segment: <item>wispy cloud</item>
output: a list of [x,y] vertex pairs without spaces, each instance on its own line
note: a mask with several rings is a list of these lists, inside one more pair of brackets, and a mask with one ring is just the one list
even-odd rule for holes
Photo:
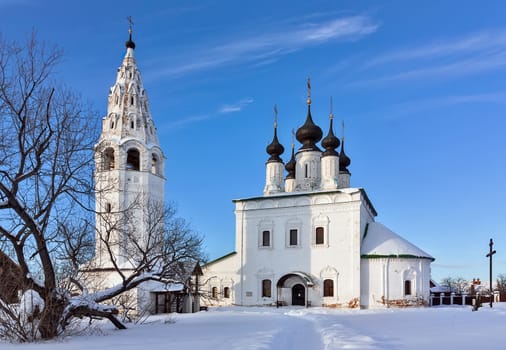
[[423,112],[438,109],[445,107],[468,104],[506,104],[506,91],[498,91],[492,92],[478,94],[458,95],[451,95],[447,96],[422,99],[395,104],[391,106],[390,110],[386,114],[388,119],[396,119],[402,116],[406,116],[415,113]]
[[254,101],[252,98],[246,98],[248,99],[243,99],[233,104],[226,104],[221,107],[218,111],[218,113],[229,113],[238,112],[242,110],[245,107],[250,104]]
[[445,57],[470,54],[491,50],[502,49],[506,43],[506,31],[500,30],[496,32],[489,31],[487,32],[474,33],[467,36],[446,41],[439,41],[417,47],[412,47],[383,54],[369,61],[364,67],[367,68],[379,65],[417,60],[422,59],[433,59],[441,57]]
[[194,124],[208,120],[219,118],[221,115],[230,113],[239,112],[247,106],[254,102],[254,98],[244,98],[235,103],[231,104],[224,104],[214,113],[205,114],[197,115],[181,118],[177,120],[164,124],[160,127],[161,131],[180,129],[192,124]]
[[323,44],[332,41],[357,40],[376,31],[380,26],[367,16],[349,16],[323,21],[292,24],[287,27],[272,31],[258,33],[254,35],[244,36],[237,40],[227,42],[209,47],[200,47],[198,54],[191,52],[186,53],[179,64],[171,64],[169,69],[158,72],[158,75],[175,76],[187,74],[197,71],[201,71],[228,65],[248,63],[253,64],[265,64],[275,61],[275,58],[309,47]]
[[461,77],[498,70],[506,68],[506,29],[469,34],[452,40],[441,41],[405,48],[395,51],[385,53],[363,63],[357,71],[362,77],[347,85],[359,86],[382,85],[386,83],[419,80],[437,80]]

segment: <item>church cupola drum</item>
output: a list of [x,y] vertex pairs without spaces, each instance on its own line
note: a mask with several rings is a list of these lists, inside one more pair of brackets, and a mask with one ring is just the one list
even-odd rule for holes
[[[106,230],[103,213],[120,213],[133,206],[133,202],[138,202],[137,209],[133,209],[131,224],[135,229],[137,235],[141,240],[144,234],[143,219],[144,214],[142,207],[146,205],[147,201],[164,203],[165,178],[164,169],[165,157],[160,146],[155,126],[150,112],[148,99],[135,58],[134,51],[136,46],[132,38],[132,28],[130,27],[128,40],[125,44],[126,52],[121,65],[117,70],[116,81],[110,89],[108,97],[107,115],[103,118],[101,135],[95,147],[95,165],[96,209],[98,214],[96,218],[97,234]],[[100,267],[107,267],[111,262],[101,256],[108,256],[103,252],[97,235],[96,251],[95,259],[98,259]],[[127,258],[119,247],[114,253],[118,262],[126,262]],[[126,237],[121,237],[122,230],[117,230],[117,239],[119,243]]]
[[270,156],[266,164],[266,184],[264,190],[264,194],[267,195],[278,193],[284,191],[284,184],[283,180],[284,170],[284,165],[282,160],[279,156],[284,153],[284,148],[278,139],[277,134],[277,117],[278,113],[276,105],[274,108],[275,117],[274,126],[274,134],[272,142],[266,147],[266,151]]

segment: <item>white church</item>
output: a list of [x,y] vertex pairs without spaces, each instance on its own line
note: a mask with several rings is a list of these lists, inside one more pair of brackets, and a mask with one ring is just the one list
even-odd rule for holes
[[344,140],[336,137],[333,131],[333,117],[331,112],[327,134],[322,140],[323,132],[312,120],[310,85],[308,80],[307,118],[295,134],[301,145],[296,152],[293,145],[290,159],[285,165],[281,158],[284,148],[278,140],[276,122],[272,141],[267,147],[266,178],[263,194],[256,197],[234,200],[236,221],[235,252],[210,262],[204,266],[205,289],[210,298],[205,301],[210,305],[292,305],[349,308],[374,308],[396,306],[428,305],[430,290],[430,265],[434,258],[375,220],[377,213],[363,188],[350,187],[350,159],[345,153]]
[[[276,123],[272,142],[267,147],[266,179],[263,194],[256,197],[235,200],[236,230],[236,247],[234,252],[205,265],[203,278],[203,302],[213,305],[290,305],[344,307],[384,307],[428,304],[431,256],[375,221],[376,212],[364,189],[350,187],[349,157],[345,154],[344,139],[340,140],[333,134],[333,115],[330,115],[328,134],[318,145],[323,135],[321,128],[314,124],[311,114],[310,86],[308,82],[307,116],[305,123],[296,131],[296,138],[302,144],[296,152],[293,144],[291,158],[285,165],[281,158],[284,148],[278,141]],[[107,114],[103,119],[101,135],[95,147],[96,219],[97,240],[94,259],[85,272],[103,287],[110,287],[122,281],[117,269],[127,277],[137,258],[128,251],[128,244],[119,244],[133,237],[121,236],[123,231],[108,227],[107,214],[120,212],[136,201],[141,200],[128,221],[137,243],[146,238],[146,206],[151,202],[164,203],[165,181],[164,156],[151,115],[147,96],[134,55],[135,45],[131,37],[126,43],[126,53],[116,75],[116,81],[109,91]],[[198,311],[199,301],[196,295],[184,294],[183,286],[146,283],[133,290],[136,308],[153,313],[170,311],[171,295],[184,298],[185,307],[175,311]],[[103,245],[103,234],[119,235],[110,239],[117,244]]]

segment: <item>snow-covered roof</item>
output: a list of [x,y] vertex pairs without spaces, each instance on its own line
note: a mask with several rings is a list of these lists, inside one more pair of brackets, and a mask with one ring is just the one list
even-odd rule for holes
[[361,256],[365,258],[384,257],[415,258],[425,258],[435,260],[432,256],[401,237],[389,229],[379,222],[369,222],[361,248]]
[[182,291],[184,288],[184,284],[180,283],[166,283],[155,281],[147,281],[142,283],[141,288],[145,290],[147,290],[151,292],[169,292]]

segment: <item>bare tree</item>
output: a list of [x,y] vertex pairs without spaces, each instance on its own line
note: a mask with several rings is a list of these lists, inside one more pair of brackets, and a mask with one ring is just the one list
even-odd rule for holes
[[506,293],[506,274],[499,274],[498,276],[497,274],[496,285],[496,290],[497,290],[502,294]]
[[[115,213],[97,212],[96,218],[103,221],[105,229],[96,231],[91,219],[94,214],[92,173],[93,169],[93,145],[99,130],[96,121],[100,119],[81,103],[77,95],[53,82],[51,76],[61,57],[61,51],[38,43],[33,34],[24,45],[0,40],[0,250],[13,258],[19,269],[19,288],[23,293],[22,303],[17,306],[0,299],[0,337],[7,336],[24,342],[39,337],[46,339],[54,337],[61,333],[73,318],[85,316],[109,318],[119,329],[125,327],[115,316],[119,310],[107,302],[151,279],[165,283],[176,281],[186,272],[188,263],[202,258],[200,236],[192,231],[184,220],[177,218],[173,209],[166,209],[163,204],[145,200],[142,196]],[[85,274],[92,269],[97,258],[107,259],[121,282],[99,289],[90,289]],[[83,266],[94,252],[93,238],[98,240],[100,256]],[[143,215],[131,215],[138,212],[140,207]],[[139,220],[144,221],[139,232]]]
[[15,260],[22,272],[23,289],[32,288],[44,301],[45,306],[40,315],[38,331],[43,338],[51,338],[57,334],[59,319],[65,304],[58,290],[55,267],[51,256],[57,231],[57,213],[73,211],[76,206],[72,204],[90,193],[91,160],[94,135],[90,127],[97,118],[80,102],[78,97],[67,88],[59,86],[51,80],[52,73],[61,56],[61,51],[38,43],[33,33],[24,46],[0,40],[0,115],[0,234],[8,247],[13,251]]

